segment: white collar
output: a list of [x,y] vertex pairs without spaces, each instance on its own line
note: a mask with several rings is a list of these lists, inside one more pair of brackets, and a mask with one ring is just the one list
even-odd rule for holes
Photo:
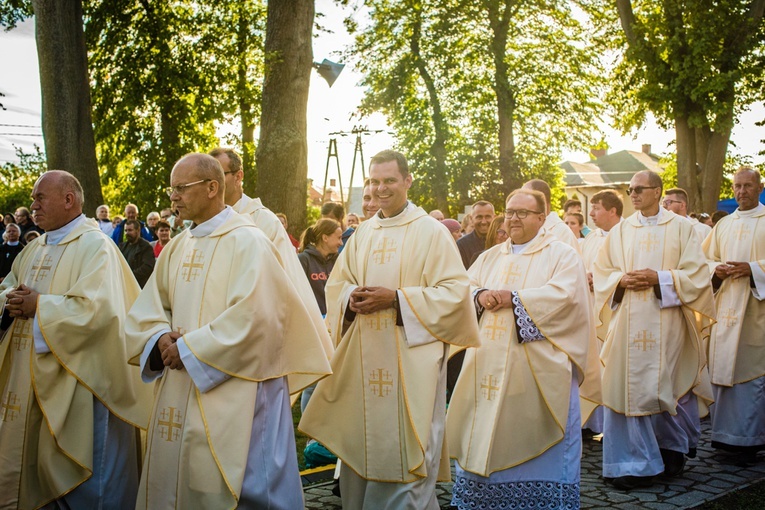
[[67,224],[55,230],[46,232],[46,245],[58,245],[63,239],[63,238],[73,231],[76,227],[88,220],[83,213],[81,215],[71,221]]
[[227,220],[230,215],[234,213],[233,209],[229,206],[226,206],[221,212],[201,224],[197,225],[189,230],[191,237],[204,237],[208,236]]
[[743,211],[739,209],[737,210],[739,215],[745,217],[749,217],[753,216],[758,213],[760,213],[765,206],[761,203],[757,203],[759,204],[754,208],[749,210]]
[[664,208],[660,206],[659,210],[657,214],[653,216],[644,216],[641,211],[638,211],[638,215],[637,218],[641,225],[646,226],[654,226],[658,224],[662,216],[663,216]]
[[532,239],[525,243],[521,244],[514,244],[510,239],[510,249],[513,254],[522,254],[534,240],[538,237],[540,233],[543,229],[540,228],[536,235]]

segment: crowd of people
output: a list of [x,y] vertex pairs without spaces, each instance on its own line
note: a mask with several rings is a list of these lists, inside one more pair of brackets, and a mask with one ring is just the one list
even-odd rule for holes
[[[450,458],[455,460],[452,506],[461,510],[510,507],[579,508],[581,445],[595,433],[603,436],[603,480],[624,491],[650,486],[657,477],[682,477],[686,458],[695,456],[704,417],[710,415],[713,447],[742,465],[754,463],[765,444],[765,229],[760,172],[744,166],[732,178],[738,210],[723,218],[689,214],[687,193],[679,188],[664,190],[660,175],[646,170],[634,174],[626,193],[636,212],[623,219],[624,197],[614,190],[599,191],[589,201],[593,230],[585,225],[581,201],[568,200],[562,218],[554,211],[549,183],[535,178],[509,194],[499,215],[490,201],[478,200],[461,222],[417,206],[407,196],[413,179],[405,156],[389,149],[372,157],[360,215],[346,214],[341,204],[324,203],[320,219],[297,239],[287,233],[287,219],[242,192],[243,164],[235,150],[220,147],[209,154],[191,153],[174,164],[166,190],[172,206],[140,221],[138,208],[130,203],[117,223],[101,205],[92,220],[83,215],[84,196],[78,180],[65,171],[48,171],[34,184],[31,211],[21,207],[4,228],[0,289],[0,457],[0,503],[3,508],[304,508],[290,407],[301,399],[300,429],[338,465],[336,490],[347,509],[438,509],[434,484],[450,477]],[[22,243],[23,236],[33,231],[42,237]]]

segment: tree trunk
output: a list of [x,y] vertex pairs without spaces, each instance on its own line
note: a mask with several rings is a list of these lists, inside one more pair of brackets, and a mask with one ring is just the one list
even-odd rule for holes
[[78,178],[82,184],[86,203],[85,210],[92,211],[103,202],[91,115],[91,102],[85,42],[84,37],[81,1],[35,0],[33,4],[35,14],[36,38],[40,75],[42,102],[42,126],[48,168],[66,170]]
[[507,196],[510,192],[522,186],[523,180],[515,154],[514,129],[514,120],[515,100],[509,81],[507,67],[505,60],[509,25],[514,5],[513,0],[505,0],[503,3],[504,9],[501,14],[497,11],[498,7],[493,1],[488,3],[488,10],[490,25],[492,32],[491,50],[493,55],[495,70],[495,80],[494,87],[497,98],[499,157],[499,167],[502,180],[502,187],[503,195]]
[[262,98],[261,131],[256,154],[257,176],[257,191],[264,204],[274,211],[286,214],[293,233],[302,230],[306,224],[307,156],[307,107],[309,83],[313,65],[312,42],[312,31],[314,16],[314,0],[281,0],[268,2],[265,46],[266,64]]
[[448,127],[443,117],[442,109],[435,82],[428,70],[426,64],[421,55],[420,45],[422,21],[422,10],[416,7],[415,20],[410,41],[410,47],[417,70],[427,89],[432,112],[431,117],[434,129],[434,139],[429,150],[434,159],[434,170],[431,177],[432,188],[437,207],[449,217],[449,179],[447,174],[446,153],[446,143],[448,136]]
[[250,43],[249,38],[249,25],[252,21],[249,16],[245,3],[240,1],[239,7],[237,33],[237,48],[238,52],[237,71],[239,98],[239,109],[241,128],[242,158],[244,173],[243,189],[245,194],[254,197],[256,186],[254,163],[254,132],[255,128],[253,116],[253,108],[247,92],[247,56]]

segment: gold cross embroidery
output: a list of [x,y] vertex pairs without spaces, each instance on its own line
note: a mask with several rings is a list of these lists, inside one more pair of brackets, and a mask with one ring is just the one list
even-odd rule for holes
[[160,414],[160,419],[158,419],[158,425],[160,428],[160,437],[169,442],[172,442],[179,439],[180,433],[182,427],[180,411],[173,407],[169,407],[162,410]]
[[379,397],[383,397],[389,395],[392,390],[393,384],[391,376],[389,372],[381,368],[373,370],[369,383],[373,393]]
[[389,309],[390,310],[384,310],[366,317],[367,324],[372,330],[379,331],[383,330],[388,328],[390,324],[393,319],[393,311]]
[[501,339],[501,334],[506,332],[507,330],[505,318],[496,314],[492,314],[490,317],[491,323],[484,326],[483,329],[485,333],[484,337],[492,341],[496,341],[499,334]]
[[195,280],[200,276],[199,270],[204,267],[204,255],[200,252],[197,257],[198,250],[194,249],[191,253],[186,255],[185,261],[182,265],[182,276],[186,282],[190,282],[193,278]]
[[9,391],[6,395],[5,400],[1,403],[2,411],[2,421],[5,422],[10,421],[14,421],[20,411],[20,402],[16,394]]
[[633,344],[638,345],[638,349],[642,349],[643,353],[644,352],[650,349],[652,350],[653,346],[656,342],[651,333],[643,329],[633,340]]
[[504,270],[502,273],[501,278],[504,284],[511,284],[516,283],[521,274],[518,270],[518,264],[510,263]]
[[396,244],[391,238],[383,237],[382,241],[378,243],[378,247],[372,253],[374,264],[385,264],[391,261],[393,255],[396,251]]
[[498,384],[498,379],[494,378],[493,375],[487,375],[482,379],[481,390],[484,396],[488,400],[493,400],[494,392],[499,390],[499,386],[495,386],[495,384]]
[[46,278],[48,273],[52,267],[52,258],[47,255],[42,258],[41,262],[39,258],[32,267],[32,271],[35,271],[34,278],[33,278],[35,282],[40,280]]
[[737,325],[738,319],[735,309],[729,308],[724,312],[726,314],[719,318],[720,320],[725,322],[726,327],[731,327]]
[[647,234],[639,243],[639,247],[641,251],[650,252],[657,248],[658,248],[659,242],[656,235],[652,234]]
[[745,224],[739,225],[736,229],[735,233],[736,239],[740,241],[748,239],[749,235],[751,232],[749,226]]
[[33,337],[30,331],[33,319],[28,319],[26,320],[22,320],[22,324],[19,332],[15,335],[16,337],[13,344],[17,351],[21,351],[27,348],[29,341],[33,339]]

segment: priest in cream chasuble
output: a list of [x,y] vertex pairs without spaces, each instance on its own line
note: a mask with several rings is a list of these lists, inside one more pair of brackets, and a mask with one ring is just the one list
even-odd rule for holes
[[[312,322],[318,332],[328,360],[331,358],[334,347],[329,337],[326,326],[302,267],[297,257],[296,251],[279,219],[272,211],[265,207],[259,198],[252,198],[243,193],[242,182],[244,174],[240,157],[233,149],[217,148],[209,153],[221,163],[225,177],[225,202],[238,213],[248,215],[274,245],[279,253],[283,266],[309,314]],[[294,374],[287,377],[293,401],[297,399],[299,392],[309,385],[311,377],[301,374]]]
[[287,509],[300,508],[303,504],[291,422],[286,377],[291,374],[309,374],[314,381],[330,372],[318,332],[284,270],[275,247],[249,219],[224,206],[222,194],[223,173],[218,162],[210,156],[192,153],[179,160],[171,175],[170,196],[183,219],[193,220],[194,226],[172,239],[160,256],[155,271],[128,316],[127,335],[133,343],[132,362],[140,364],[145,382],[157,381],[138,498],[137,508],[264,508]]
[[598,364],[597,350],[588,357],[588,345],[594,334],[585,270],[579,254],[544,229],[544,198],[541,193],[525,189],[515,191],[508,198],[505,225],[511,239],[483,253],[469,270],[477,310],[480,315],[481,347],[467,349],[463,366],[452,397],[447,418],[447,434],[450,453],[457,463],[452,505],[460,509],[501,507],[518,498],[543,508],[577,507],[579,503],[579,470],[581,443],[578,387],[584,379],[587,364]]
[[712,330],[709,348],[710,373],[716,402],[712,408],[712,446],[741,452],[748,458],[740,459],[752,463],[758,450],[765,448],[765,406],[762,401],[765,394],[765,304],[765,207],[758,201],[762,186],[758,171],[744,168],[734,175],[734,193],[739,206],[737,210],[719,222],[703,245],[713,274],[712,281],[716,294],[717,321]]
[[[596,227],[586,237],[581,245],[583,258],[588,277],[590,290],[589,294],[594,312],[594,295],[592,282],[594,263],[597,255],[604,243],[610,230],[620,222],[623,209],[622,197],[612,190],[604,190],[593,195],[590,201],[590,216]],[[603,409],[600,401],[593,401],[581,397],[580,401],[582,418],[582,426],[595,433],[603,433]],[[590,344],[590,348],[596,350],[598,357],[606,338],[610,319],[610,308],[604,310],[604,316],[601,322],[594,316],[594,324],[601,324],[595,329],[596,337]],[[602,377],[602,365],[598,359],[597,366],[587,368],[597,372],[599,382]]]
[[52,502],[73,508],[130,508],[134,505],[138,479],[136,427],[147,428],[152,392],[141,383],[138,370],[127,365],[128,354],[123,330],[125,317],[140,289],[123,257],[97,225],[82,214],[82,189],[76,179],[66,172],[49,171],[40,178],[34,187],[32,210],[35,222],[48,232],[28,245],[16,259],[11,272],[0,285],[0,308],[15,317],[0,346],[0,488],[0,508],[37,508]]
[[[685,453],[693,455],[700,431],[699,412],[704,414],[712,398],[706,361],[707,340],[714,314],[709,272],[695,232],[688,221],[659,206],[661,180],[656,173],[644,171],[634,175],[631,185],[631,198],[638,211],[611,230],[597,257],[594,268],[595,301],[601,323],[607,315],[606,308],[612,310],[607,336],[601,355],[603,365],[603,402],[606,407],[604,427],[604,478],[619,478],[616,487],[627,489],[621,482],[648,484],[652,476],[662,473],[674,475],[682,471]],[[628,426],[624,420],[632,420],[634,430],[640,430],[640,438],[626,437]],[[663,433],[665,428],[676,430],[676,434]]]
[[359,509],[439,508],[434,494],[436,478],[449,479],[448,455],[444,445],[446,355],[448,344],[474,346],[478,344],[477,322],[469,296],[468,278],[447,228],[405,199],[411,179],[403,155],[387,150],[371,159],[370,175],[372,192],[380,203],[382,212],[361,224],[342,252],[327,283],[328,321],[337,348],[332,360],[333,375],[318,384],[301,420],[300,429],[327,447],[342,460],[340,484],[344,507]]

